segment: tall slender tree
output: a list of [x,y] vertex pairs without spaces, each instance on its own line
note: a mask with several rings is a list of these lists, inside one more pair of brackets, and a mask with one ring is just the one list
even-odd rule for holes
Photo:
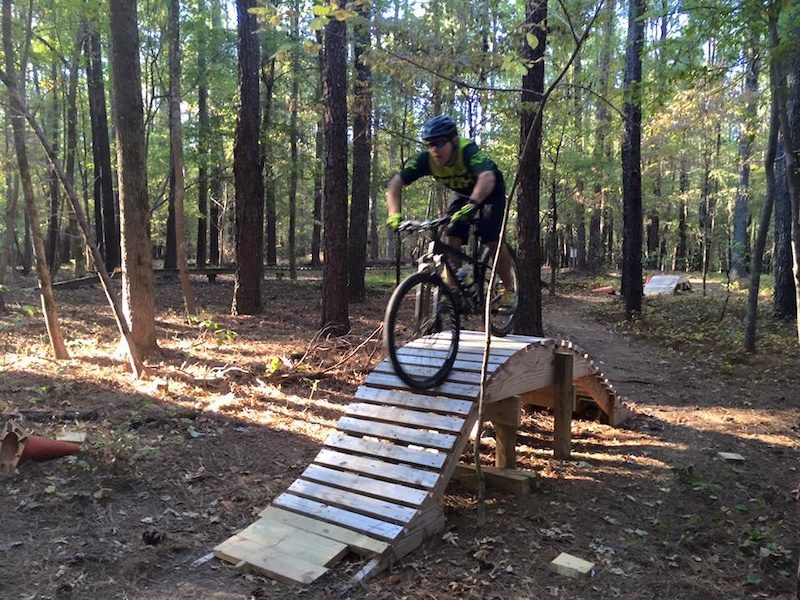
[[114,94],[116,109],[117,148],[122,246],[122,283],[123,309],[134,343],[139,351],[146,354],[157,348],[155,331],[154,280],[151,261],[150,234],[150,212],[144,128],[144,111],[142,95],[137,2],[133,0],[110,0],[111,60],[114,77]]
[[237,0],[239,65],[239,103],[234,150],[235,199],[236,221],[236,273],[232,311],[233,315],[256,314],[262,312],[261,283],[263,275],[263,182],[260,168],[259,134],[259,73],[260,51],[257,37],[258,25],[256,17],[251,11],[256,5],[255,0]]
[[750,168],[753,143],[755,139],[758,115],[758,80],[761,58],[761,51],[751,29],[750,45],[747,51],[747,58],[745,80],[743,92],[743,103],[742,120],[739,130],[739,176],[733,215],[733,223],[730,276],[733,281],[744,276],[749,272],[747,263],[748,231],[748,209],[750,194]]
[[325,167],[323,182],[324,237],[323,242],[324,251],[322,297],[321,326],[330,335],[344,335],[350,330],[347,296],[347,109],[347,63],[347,26],[345,21],[332,17],[325,27],[323,49],[324,68],[323,73],[323,123],[324,127]]
[[180,25],[180,5],[178,0],[170,0],[169,84],[170,89],[169,104],[169,113],[170,141],[175,200],[175,222],[177,262],[186,316],[190,317],[196,314],[194,295],[190,283],[187,265],[186,246],[186,235],[184,213],[185,184],[184,169],[183,139],[181,128],[181,105],[182,101],[181,84],[181,48]]
[[100,34],[86,22],[86,42],[87,80],[92,136],[92,148],[94,171],[93,184],[95,207],[95,223],[98,243],[102,242],[101,247],[107,270],[111,271],[120,265],[120,236],[117,224],[117,200],[114,194],[110,144],[104,82]]
[[629,0],[627,46],[624,79],[625,100],[623,110],[622,159],[623,185],[623,248],[622,291],[624,296],[626,314],[630,317],[641,313],[643,293],[642,270],[643,211],[642,206],[641,162],[642,74],[642,56],[644,48],[644,17],[645,7],[644,0]]
[[[798,340],[800,340],[800,173],[798,168],[800,149],[800,84],[797,80],[800,75],[800,27],[797,17],[799,6],[795,3],[773,5],[768,15],[768,24],[771,55],[771,68],[774,75],[774,85],[772,90],[777,104],[777,116],[784,147],[785,179],[791,219],[790,232],[793,280],[795,296],[794,301]],[[778,26],[781,15],[779,11],[786,11],[788,28],[782,39]]]
[[366,297],[365,270],[367,247],[367,233],[369,224],[371,152],[372,138],[372,93],[371,68],[367,61],[367,55],[370,45],[371,12],[366,4],[360,4],[354,26],[354,58],[356,75],[354,79],[353,102],[353,170],[348,240],[348,265],[349,299],[353,302],[362,302]]
[[522,55],[528,69],[522,81],[520,128],[520,160],[518,178],[518,219],[517,224],[518,254],[517,263],[520,267],[519,294],[524,301],[519,305],[519,318],[516,328],[517,333],[538,336],[543,336],[541,293],[541,273],[540,204],[542,114],[541,106],[544,89],[544,60],[547,35],[547,0],[526,0],[525,34]]
[[208,242],[209,200],[208,196],[209,184],[209,168],[210,118],[208,99],[209,95],[209,84],[207,55],[208,35],[206,20],[207,9],[205,0],[198,0],[198,11],[200,18],[197,36],[198,112],[197,153],[197,205],[198,211],[196,241],[196,264],[199,269],[205,267],[208,260]]
[[[605,263],[604,240],[604,231],[610,226],[604,217],[607,207],[604,164],[607,159],[609,152],[607,141],[611,120],[607,102],[601,101],[597,103],[595,115],[595,138],[593,150],[593,167],[594,177],[593,192],[589,206],[589,234],[586,264],[588,269],[595,272],[601,270]],[[614,28],[616,17],[615,0],[607,0],[603,8],[602,39],[599,58],[597,83],[599,96],[603,99],[607,98],[611,85],[611,64],[614,47]]]
[[[12,120],[12,127],[15,150],[25,206],[25,211],[29,224],[36,257],[36,269],[47,330],[54,356],[58,359],[65,359],[69,357],[58,318],[58,314],[52,287],[50,270],[48,266],[45,246],[40,227],[40,222],[36,205],[26,142],[25,108],[21,101],[21,93],[16,74],[14,43],[12,37],[12,0],[3,0],[2,13],[2,42],[5,59],[5,72],[2,78],[9,92],[9,103]],[[30,28],[27,28],[27,35],[30,36]]]

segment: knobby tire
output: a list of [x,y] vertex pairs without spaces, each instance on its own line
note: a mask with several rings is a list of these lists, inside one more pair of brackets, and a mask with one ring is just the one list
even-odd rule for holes
[[420,272],[407,277],[395,290],[387,306],[384,321],[384,346],[396,374],[408,386],[421,389],[430,389],[442,383],[451,371],[457,355],[460,327],[459,315],[452,292],[438,274]]

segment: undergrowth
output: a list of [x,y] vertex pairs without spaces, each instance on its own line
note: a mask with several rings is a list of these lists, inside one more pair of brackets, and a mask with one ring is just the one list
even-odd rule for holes
[[[617,302],[595,304],[588,309],[594,317],[629,335],[654,341],[672,350],[688,354],[698,359],[718,360],[720,369],[731,371],[735,365],[748,361],[749,354],[745,352],[743,344],[747,310],[747,291],[722,291],[704,296],[696,291],[670,296],[654,296],[644,297],[642,315],[633,319],[625,319],[624,306],[621,296]],[[777,319],[773,316],[770,302],[761,301],[758,308],[756,352],[761,354],[774,353],[792,356],[799,355],[795,322]]]

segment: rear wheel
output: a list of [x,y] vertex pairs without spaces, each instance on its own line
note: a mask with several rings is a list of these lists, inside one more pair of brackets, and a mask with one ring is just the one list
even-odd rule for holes
[[396,373],[403,382],[412,387],[426,389],[437,386],[445,380],[455,362],[459,339],[459,317],[451,291],[437,274],[421,272],[412,275],[403,281],[395,290],[387,306],[384,321],[384,346]]
[[[501,282],[499,277],[495,277],[495,284],[489,295],[490,308],[490,323],[492,335],[504,336],[512,332],[516,322],[519,303],[519,279],[514,250],[509,245],[505,244],[509,256],[511,276],[511,282]],[[489,281],[491,274],[491,262],[493,258],[488,248],[484,248],[480,259],[488,266],[484,272],[484,291],[489,290]]]

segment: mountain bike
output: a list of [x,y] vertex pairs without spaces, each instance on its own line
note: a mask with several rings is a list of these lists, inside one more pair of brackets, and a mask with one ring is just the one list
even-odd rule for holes
[[[518,274],[514,252],[508,247],[512,282],[501,282],[496,276],[494,286],[489,290],[493,256],[489,249],[478,244],[476,229],[477,219],[471,222],[469,243],[466,251],[456,249],[440,239],[440,230],[450,222],[449,215],[437,219],[424,221],[404,220],[398,227],[398,244],[402,234],[425,234],[428,249],[417,260],[418,270],[400,283],[391,296],[384,317],[384,346],[396,373],[403,382],[414,388],[429,389],[443,382],[453,367],[458,349],[462,318],[468,321],[474,316],[485,317],[487,300],[490,306],[489,326],[493,335],[504,336],[512,331],[516,320],[519,298],[509,305],[503,303],[505,288],[518,292]],[[473,276],[459,279],[456,275],[455,257],[460,258],[461,264]]]

